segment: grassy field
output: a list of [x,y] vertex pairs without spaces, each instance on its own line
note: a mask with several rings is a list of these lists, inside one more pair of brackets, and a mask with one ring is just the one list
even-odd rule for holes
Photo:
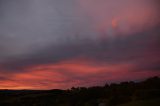
[[147,100],[136,101],[125,104],[121,105],[117,105],[120,106],[160,106],[160,97],[159,99]]

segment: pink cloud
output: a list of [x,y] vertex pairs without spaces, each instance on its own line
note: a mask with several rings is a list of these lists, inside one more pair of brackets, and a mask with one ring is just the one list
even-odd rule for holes
[[104,84],[106,82],[116,82],[130,80],[137,80],[145,78],[152,76],[160,75],[160,72],[156,71],[147,70],[145,71],[133,71],[132,69],[134,68],[134,64],[125,63],[117,64],[100,64],[96,65],[97,63],[93,61],[82,59],[74,59],[65,61],[55,64],[41,65],[37,66],[29,67],[23,72],[18,73],[14,73],[6,75],[1,73],[1,77],[2,75],[7,78],[3,80],[0,80],[0,89],[53,89],[57,88],[64,89],[70,88],[73,86],[91,86]]

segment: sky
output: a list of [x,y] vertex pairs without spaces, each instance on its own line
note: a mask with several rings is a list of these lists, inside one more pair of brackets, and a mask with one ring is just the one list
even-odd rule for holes
[[87,87],[91,86],[104,85],[106,82],[109,83],[125,81],[137,81],[154,76],[160,76],[160,27],[159,0],[83,0],[0,0],[0,89],[68,89],[72,87],[84,86]]

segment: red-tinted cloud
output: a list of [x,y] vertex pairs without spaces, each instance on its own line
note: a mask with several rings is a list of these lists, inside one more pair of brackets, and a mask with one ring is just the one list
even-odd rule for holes
[[[43,1],[39,0],[36,1],[30,0],[19,2],[10,2],[2,1],[3,5],[0,11],[0,22],[2,27],[0,30],[0,89],[53,89],[57,88],[66,89],[75,86],[87,86],[102,85],[106,82],[115,82],[133,80],[140,80],[152,76],[160,76],[160,47],[159,49],[160,41],[160,30],[158,4],[153,0],[76,0],[73,5],[71,1],[53,1],[47,0]],[[19,11],[20,7],[25,7],[20,10]]]
[[14,73],[7,73],[9,74],[1,73],[1,77],[5,78],[0,80],[0,89],[53,89],[57,88],[64,89],[70,88],[73,86],[88,86],[101,85],[105,83],[106,82],[116,82],[130,80],[138,80],[146,78],[152,76],[160,75],[160,72],[158,71],[147,70],[143,71],[139,70],[140,71],[134,71],[132,70],[136,68],[134,64],[125,63],[117,64],[107,64],[101,63],[97,64],[97,62],[92,61],[84,59],[73,59],[71,60],[64,61],[56,64],[43,65],[30,67],[26,68],[24,72]]
[[121,1],[111,0],[102,0],[98,1],[94,0],[78,0],[83,10],[92,20],[92,26],[96,29],[101,33],[105,33],[106,36],[111,36],[128,35],[142,31],[146,30],[154,26],[159,21],[158,19],[159,15],[158,14],[159,12],[155,6],[154,0],[152,1],[140,0],[142,1],[136,0],[125,0]]

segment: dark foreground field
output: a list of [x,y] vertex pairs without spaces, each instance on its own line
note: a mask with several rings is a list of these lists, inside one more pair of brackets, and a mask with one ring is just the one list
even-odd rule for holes
[[101,87],[100,86],[94,87],[85,88],[83,87],[76,88],[72,88],[69,90],[57,90],[59,89],[51,90],[0,90],[0,106],[160,106],[160,78],[158,77],[153,77],[141,82],[136,82],[138,83],[132,82],[124,82],[117,84],[109,84],[111,85],[106,84],[105,86]]

